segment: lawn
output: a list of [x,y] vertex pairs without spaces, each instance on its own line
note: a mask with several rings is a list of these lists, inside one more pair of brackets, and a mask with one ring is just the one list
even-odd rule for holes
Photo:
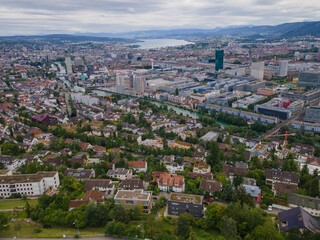
[[[30,238],[62,238],[64,233],[67,236],[72,236],[72,237],[77,234],[77,229],[72,228],[58,227],[54,227],[50,229],[40,228],[25,222],[26,221],[20,221],[21,223],[21,228],[20,232],[19,237]],[[106,228],[102,227],[100,228],[90,228],[80,229],[80,235],[103,235]],[[15,236],[18,237],[18,232],[14,230],[14,224],[16,224],[12,222],[11,221],[9,230],[0,233],[0,238],[6,237],[10,238]],[[35,229],[41,229],[41,232],[37,233],[36,234]]]
[[[5,209],[14,209],[16,207],[24,207],[25,205],[25,201],[23,200],[0,200],[0,210]],[[34,200],[27,200],[31,206],[35,206],[37,204],[37,200],[36,199]]]

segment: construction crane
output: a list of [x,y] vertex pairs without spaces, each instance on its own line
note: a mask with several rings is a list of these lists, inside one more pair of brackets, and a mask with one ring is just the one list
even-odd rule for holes
[[285,133],[286,134],[280,134],[270,135],[266,135],[265,138],[274,137],[281,137],[285,136],[285,141],[283,146],[285,150],[286,148],[287,140],[287,136],[294,136],[297,134],[295,133],[288,134],[287,130]]
[[290,79],[290,85],[292,85],[292,79],[293,73],[291,72],[289,73]]

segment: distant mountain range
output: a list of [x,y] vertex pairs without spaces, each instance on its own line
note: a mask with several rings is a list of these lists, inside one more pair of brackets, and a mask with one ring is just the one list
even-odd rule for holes
[[306,36],[304,35],[320,36],[320,20],[315,22],[304,22],[286,23],[274,26],[267,25],[263,26],[234,26],[222,28],[208,29],[184,29],[162,30],[157,30],[137,31],[121,33],[77,33],[74,35],[80,35],[100,37],[136,38],[181,38],[188,37],[215,36],[230,35],[251,36],[255,36],[269,38],[293,37]]
[[37,39],[46,40],[52,42],[58,42],[56,43],[67,41],[73,42],[90,41],[99,41],[103,42],[120,41],[130,43],[136,42],[134,40],[125,38],[110,37],[100,36],[86,36],[82,35],[62,34],[51,34],[49,35],[29,35],[23,36],[25,35],[17,36],[0,36],[0,40],[19,40],[24,41]]
[[297,37],[309,35],[320,37],[320,21],[316,21],[312,22],[304,22],[286,23],[274,26],[267,25],[263,26],[231,26],[222,28],[206,29],[183,29],[161,30],[156,30],[136,31],[120,33],[91,33],[59,34],[28,36],[16,36],[0,37],[0,40],[23,40],[40,39],[57,42],[68,41],[73,41],[77,42],[82,41],[111,41],[134,42],[134,39],[153,38],[170,38],[183,39],[199,37],[231,35],[243,36],[253,38],[265,38],[269,39],[280,38]]

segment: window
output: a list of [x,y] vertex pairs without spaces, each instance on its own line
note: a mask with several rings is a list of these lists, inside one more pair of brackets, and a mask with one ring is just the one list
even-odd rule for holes
[[133,205],[133,201],[129,200],[126,200],[126,205]]
[[144,206],[147,206],[148,204],[147,200],[146,202],[145,200],[143,203]]
[[115,200],[115,204],[120,204],[120,200]]
[[283,228],[288,226],[288,222],[285,220],[281,222],[281,227]]

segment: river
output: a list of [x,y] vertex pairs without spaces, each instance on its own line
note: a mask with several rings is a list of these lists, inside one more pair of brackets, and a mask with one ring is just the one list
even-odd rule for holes
[[[182,114],[183,116],[190,117],[195,119],[199,119],[199,118],[204,115],[190,110],[178,107],[166,102],[160,102],[150,99],[145,99],[143,100],[151,102],[158,106],[165,105],[167,106],[169,110],[173,110],[178,114]],[[93,90],[92,92],[98,95],[99,96],[111,96],[112,94],[112,93],[99,90]],[[217,122],[222,125],[223,128],[227,126],[230,126],[231,124],[223,122],[218,120]]]

